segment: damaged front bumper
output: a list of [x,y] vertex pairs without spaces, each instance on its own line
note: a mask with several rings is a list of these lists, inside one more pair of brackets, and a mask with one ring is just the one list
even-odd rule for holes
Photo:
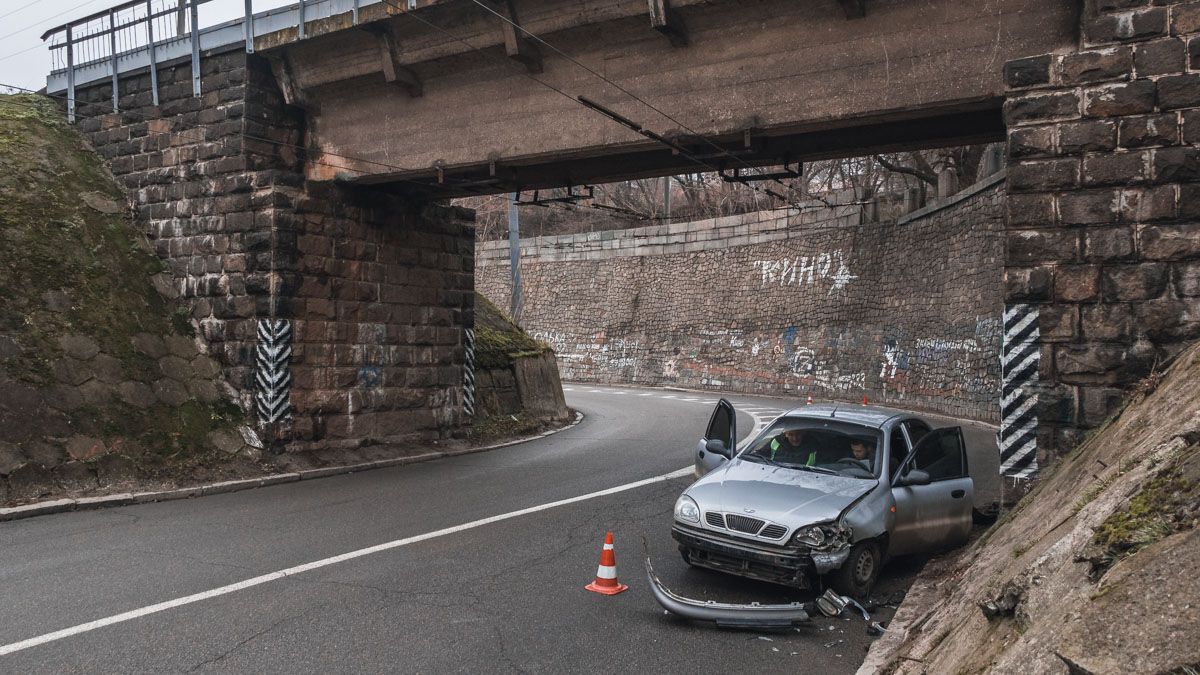
[[676,615],[693,620],[712,621],[721,627],[740,628],[786,628],[798,623],[808,622],[810,616],[804,605],[797,602],[781,605],[764,605],[756,602],[747,604],[722,603],[689,599],[674,593],[665,587],[655,573],[648,556],[645,563],[649,581],[656,600],[666,609]]
[[799,547],[772,547],[749,542],[736,541],[698,529],[677,524],[672,527],[672,536],[678,543],[691,564],[744,577],[805,589],[810,588],[812,577],[826,574],[841,567],[848,559],[849,546],[833,551],[815,551]]

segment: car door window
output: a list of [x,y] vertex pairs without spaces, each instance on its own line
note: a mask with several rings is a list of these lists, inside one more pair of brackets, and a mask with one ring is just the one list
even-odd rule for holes
[[726,399],[720,399],[713,413],[706,431],[705,440],[720,440],[725,443],[727,449],[731,451],[735,448],[736,431],[735,426],[735,413],[731,404]]
[[927,432],[914,449],[910,467],[921,470],[929,474],[931,482],[961,478],[966,475],[966,470],[961,439],[961,433],[958,427],[950,427]]
[[889,474],[894,475],[907,458],[909,451],[909,446],[899,426],[896,426],[892,431],[890,437],[890,449]]
[[925,435],[930,432],[930,427],[924,423],[918,420],[908,420],[903,423],[905,428],[908,433],[911,443],[915,445],[920,442]]

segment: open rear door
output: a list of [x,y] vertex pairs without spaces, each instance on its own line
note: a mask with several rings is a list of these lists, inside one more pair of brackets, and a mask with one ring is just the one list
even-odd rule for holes
[[[699,442],[696,449],[695,474],[699,477],[718,467],[732,457],[736,450],[736,414],[731,403],[722,398],[718,402],[714,410],[704,436]],[[716,451],[716,445],[711,441],[719,441],[724,453]]]

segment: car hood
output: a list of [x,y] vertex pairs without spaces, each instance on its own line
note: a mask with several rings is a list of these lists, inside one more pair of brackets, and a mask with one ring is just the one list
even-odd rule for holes
[[721,511],[752,516],[776,522],[791,528],[835,519],[848,506],[877,485],[877,481],[822,474],[735,459],[722,467],[707,474],[684,492],[696,501],[701,511]]

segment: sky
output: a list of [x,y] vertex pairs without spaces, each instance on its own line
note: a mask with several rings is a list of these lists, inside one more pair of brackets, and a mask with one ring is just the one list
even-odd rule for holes
[[[0,84],[37,90],[45,85],[45,79],[50,67],[49,54],[39,37],[45,30],[122,3],[124,0],[0,0]],[[199,25],[205,27],[241,16],[244,12],[244,0],[214,0],[199,6]],[[257,12],[293,4],[293,0],[254,0],[253,9]]]

